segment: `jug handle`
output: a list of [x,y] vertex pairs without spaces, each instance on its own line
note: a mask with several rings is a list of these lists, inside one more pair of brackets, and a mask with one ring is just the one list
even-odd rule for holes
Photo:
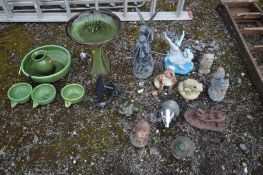
[[33,108],[36,108],[39,104],[39,103],[33,101]]
[[11,107],[14,108],[18,103],[14,101],[11,101]]
[[71,107],[69,106],[73,103],[66,101],[65,101],[65,107]]

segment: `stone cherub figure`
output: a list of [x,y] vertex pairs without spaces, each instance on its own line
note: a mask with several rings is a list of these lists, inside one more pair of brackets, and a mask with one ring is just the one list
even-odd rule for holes
[[180,74],[187,74],[193,69],[194,65],[192,61],[192,59],[195,57],[189,48],[185,48],[184,50],[181,50],[180,47],[184,38],[185,34],[185,32],[184,30],[180,38],[175,40],[174,42],[167,36],[166,32],[163,33],[164,37],[169,44],[170,46],[170,50],[167,54],[164,59],[164,65],[165,69],[169,69],[167,68],[174,70],[175,73]]
[[226,92],[229,86],[229,79],[224,79],[225,75],[225,71],[223,67],[218,67],[216,72],[214,74],[213,72],[211,83],[209,88],[208,91],[209,96],[211,100],[216,101],[222,101],[224,98],[226,94]]
[[206,74],[210,73],[210,69],[213,63],[214,59],[215,59],[214,54],[204,54],[200,62],[200,64],[198,72],[199,75]]
[[150,44],[153,40],[153,34],[154,32],[152,28],[150,27],[149,27],[148,23],[151,22],[157,13],[154,14],[151,18],[147,24],[144,19],[138,9],[136,8],[138,14],[143,24],[140,28],[139,31],[139,36],[136,45],[136,51],[135,56],[133,60],[132,67],[132,71],[135,77],[139,79],[145,79],[152,75],[154,68],[154,61],[150,52]]

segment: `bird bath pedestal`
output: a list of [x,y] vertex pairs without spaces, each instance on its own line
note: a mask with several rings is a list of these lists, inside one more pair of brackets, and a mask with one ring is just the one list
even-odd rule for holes
[[89,72],[93,75],[104,75],[110,72],[110,63],[107,57],[103,48],[103,44],[108,42],[112,40],[118,33],[120,29],[121,23],[120,19],[112,13],[107,11],[97,10],[93,10],[91,11],[87,11],[79,14],[71,18],[68,22],[66,28],[67,35],[77,43],[89,45],[91,47],[92,55],[92,60]]

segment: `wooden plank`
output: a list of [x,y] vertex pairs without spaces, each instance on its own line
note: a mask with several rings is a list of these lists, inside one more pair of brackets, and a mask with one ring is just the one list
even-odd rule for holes
[[237,42],[235,42],[240,55],[242,58],[250,76],[253,83],[258,90],[261,95],[263,96],[263,77],[262,73],[257,64],[247,45],[245,40],[241,34],[238,29],[238,25],[235,22],[234,18],[230,15],[231,13],[227,5],[228,4],[222,3],[220,6],[220,11],[225,21],[227,27],[230,32],[230,33],[235,40]]
[[40,3],[39,0],[35,0],[33,1],[34,7],[36,11],[37,16],[40,18],[42,17],[42,12],[40,7]]
[[260,19],[263,15],[263,13],[259,12],[242,12],[240,13],[236,13],[234,17],[235,21],[237,19]]
[[150,10],[151,15],[155,15],[154,14],[156,11],[156,6],[157,0],[152,0]]
[[[32,6],[32,0],[13,0],[8,3],[8,4],[12,6]],[[45,5],[65,5],[65,4],[64,0],[57,0],[55,1],[51,0],[49,1],[45,0],[41,0],[40,3],[41,6]],[[89,4],[95,4],[95,1],[93,0],[70,0],[70,4],[72,5],[76,5]],[[132,0],[132,2],[142,3],[143,2],[149,2],[152,0]],[[100,3],[109,3],[109,0],[100,0]],[[123,0],[114,0],[115,3],[123,3]]]
[[0,3],[5,13],[7,18],[11,18],[13,15],[12,14],[12,10],[11,12],[10,8],[5,0],[0,0]]
[[127,16],[128,8],[127,9],[128,4],[128,0],[124,0],[124,18],[128,17]]
[[176,14],[178,18],[180,16],[182,11],[183,11],[183,7],[184,7],[185,0],[179,0],[177,7]]
[[64,0],[65,2],[65,6],[67,15],[70,17],[71,15],[71,11],[70,6],[68,0]]
[[221,0],[221,3],[230,3],[228,2],[232,3],[243,2],[256,2],[259,0]]
[[253,27],[249,28],[245,28],[240,30],[241,33],[247,35],[259,34],[263,34],[263,27]]
[[[66,22],[74,15],[79,14],[74,12],[72,12],[70,17],[69,18],[65,12],[63,13],[42,13],[42,18],[38,18],[36,14],[37,13],[13,13],[13,17],[8,19],[4,13],[0,13],[0,22]],[[178,18],[175,12],[158,12],[158,13],[154,19],[156,21],[163,21],[163,20],[167,21],[188,20],[192,20],[190,13],[191,15],[191,13],[187,11],[182,11],[180,16]],[[137,13],[135,12],[128,12],[126,17],[124,17],[124,13],[122,12],[112,12],[115,14],[122,20],[120,21],[140,21],[140,20]],[[142,14],[145,20],[149,20],[151,16],[150,12],[142,12]]]
[[255,45],[251,47],[250,50],[252,52],[261,52],[259,51],[263,52],[263,45]]

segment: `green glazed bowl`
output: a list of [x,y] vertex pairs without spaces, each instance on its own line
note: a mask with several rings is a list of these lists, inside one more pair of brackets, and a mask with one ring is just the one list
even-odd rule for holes
[[11,106],[12,108],[16,106],[18,104],[23,104],[30,100],[30,95],[32,91],[32,86],[30,84],[26,83],[19,83],[12,85],[8,91],[7,95],[11,102]]
[[39,85],[33,89],[32,94],[31,92],[31,97],[33,101],[33,108],[35,108],[39,105],[46,105],[50,103],[55,99],[56,95],[56,90],[54,86],[50,84],[41,84]]
[[75,104],[81,102],[84,98],[85,94],[85,90],[83,86],[79,84],[70,84],[64,87],[63,88],[61,92],[61,95],[65,102],[65,107],[69,107],[71,104]]
[[[71,57],[69,51],[63,47],[56,45],[46,45],[39,47],[29,52],[23,59],[20,68],[23,74],[31,79],[36,82],[43,83],[48,83],[57,81],[61,79],[69,72],[71,63]],[[51,73],[47,75],[42,75],[37,72],[36,64],[32,58],[32,54],[39,50],[43,50],[47,52],[47,56],[51,59],[55,67]]]

